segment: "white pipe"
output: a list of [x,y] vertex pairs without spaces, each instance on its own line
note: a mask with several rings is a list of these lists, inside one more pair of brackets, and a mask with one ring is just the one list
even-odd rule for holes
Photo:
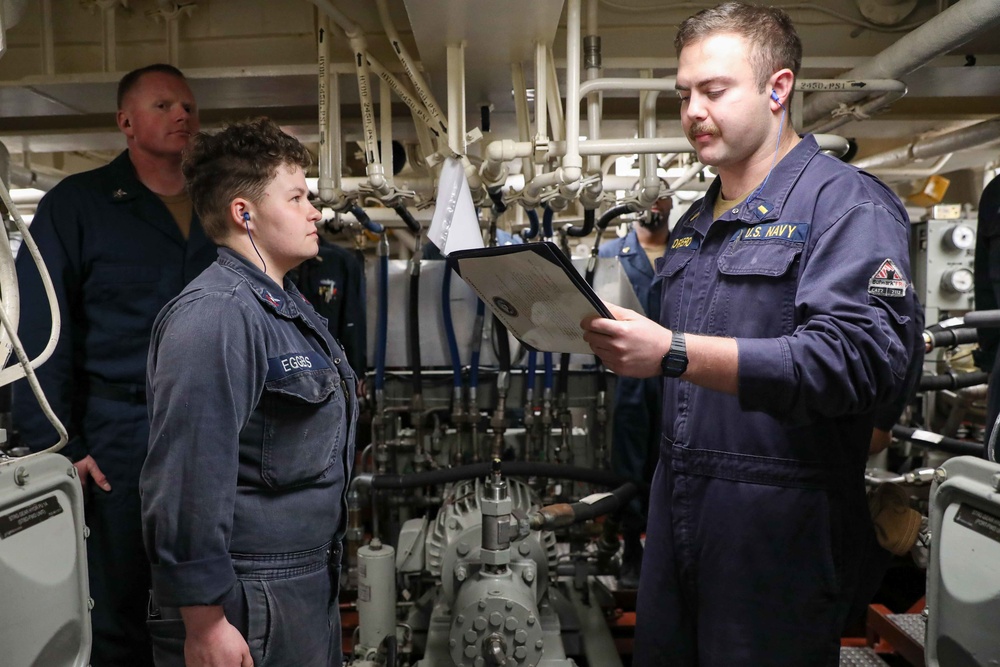
[[566,126],[564,121],[565,117],[559,88],[557,71],[551,48],[547,48],[548,73],[547,78],[547,86],[548,120],[551,132],[551,138],[555,140],[563,140],[566,136]]
[[567,179],[560,191],[565,198],[574,198],[579,189],[579,182],[582,175],[583,162],[579,150],[580,130],[580,114],[581,39],[581,9],[580,0],[567,0],[567,76],[566,97],[567,101],[566,120],[566,153],[562,161],[564,175]]
[[903,180],[910,180],[928,177],[939,173],[950,160],[954,153],[947,153],[936,160],[934,164],[927,168],[922,169],[913,167],[899,168],[877,168],[869,170],[884,181],[896,182]]
[[407,76],[413,84],[418,96],[431,116],[438,125],[438,130],[443,134],[447,134],[447,127],[440,107],[434,99],[429,87],[419,71],[404,44],[400,39],[389,14],[387,0],[377,0],[377,6],[381,22],[393,49],[400,61]]
[[464,154],[466,150],[465,136],[466,132],[465,105],[464,45],[463,42],[458,44],[448,44],[447,49],[448,126],[448,144],[454,154]]
[[380,96],[379,109],[380,113],[381,137],[381,162],[385,170],[385,176],[388,183],[392,186],[394,170],[392,144],[392,127],[391,88],[383,81],[379,86]]
[[[57,344],[61,328],[61,315],[51,278],[45,266],[40,252],[18,210],[11,200],[6,186],[0,181],[0,197],[22,235],[22,247],[28,252],[38,268],[49,306],[52,325],[48,342],[39,356],[25,365],[13,366],[0,370],[0,387],[26,375],[31,375],[30,370],[38,367],[50,358]],[[0,313],[5,321],[4,326],[16,351],[19,345],[16,335],[16,318],[8,318],[7,313]],[[2,295],[8,298],[11,290],[7,285]],[[19,354],[19,360],[23,352],[23,348]],[[59,422],[57,418],[53,425]]]
[[412,95],[406,88],[404,84],[369,52],[367,58],[372,71],[384,81],[409,108],[417,120],[423,123],[436,137],[440,137],[441,125],[434,120],[421,102]]
[[481,174],[486,186],[491,188],[501,184],[505,181],[508,173],[505,163],[513,159],[531,157],[534,152],[534,145],[531,141],[516,142],[509,140],[499,140],[488,143],[485,152],[485,158],[481,170]]
[[1000,115],[991,119],[951,132],[914,142],[901,147],[852,162],[856,167],[867,170],[904,163],[908,161],[935,158],[945,154],[992,143],[1000,139]]
[[866,119],[875,112],[885,107],[904,96],[905,89],[901,92],[889,92],[863,103],[851,107],[841,114],[830,120],[813,125],[807,131],[814,133],[826,133],[838,128],[855,119]]
[[51,0],[42,0],[41,6],[42,18],[41,43],[42,70],[45,74],[50,75],[55,74],[54,39],[53,38],[53,18]]
[[[865,63],[845,73],[841,78],[856,79],[899,79],[919,68],[934,58],[950,51],[965,43],[977,35],[986,33],[1000,24],[1000,3],[995,0],[962,0],[902,37],[889,47]],[[851,103],[867,96],[867,91],[837,95],[820,93],[809,96],[803,107],[803,122],[808,125],[820,120],[844,103]]]
[[[330,78],[327,72],[327,64],[330,58],[330,54],[328,34],[330,27],[329,17],[325,15],[320,15],[317,46],[318,52],[318,125],[319,132],[318,161],[319,176],[318,181],[318,193],[321,201],[331,201],[334,196],[334,185],[332,176],[333,158],[333,142],[339,142],[339,138],[335,139],[329,132],[330,100],[329,86]],[[335,113],[339,114],[339,107]]]
[[179,50],[180,46],[179,31],[179,14],[167,17],[165,21],[167,34],[167,62],[172,65],[177,66],[179,63]]
[[[525,80],[522,63],[516,62],[511,65],[512,82],[515,106],[515,113],[521,142],[531,143],[530,126]],[[534,174],[534,167],[533,156],[525,156],[522,160],[522,173],[529,182]]]
[[548,139],[548,127],[546,111],[547,103],[547,67],[546,63],[547,49],[544,43],[537,41],[535,52],[535,120],[536,124],[535,139],[536,145],[543,145]]
[[[685,137],[658,137],[648,138],[587,140],[580,142],[580,153],[584,156],[594,155],[662,153],[693,153],[694,149]],[[849,148],[847,139],[838,135],[828,134],[813,135],[821,150],[830,151],[843,155]],[[548,154],[551,157],[560,157],[565,151],[565,142],[550,142]]]
[[30,188],[35,188],[46,192],[54,187],[64,178],[66,174],[61,175],[40,173],[17,164],[12,163],[10,167],[11,183],[19,187]]
[[108,72],[114,72],[117,70],[116,61],[115,4],[101,5],[102,23],[102,61],[103,71]]
[[[587,33],[584,39],[584,56],[588,82],[600,78],[601,68],[601,41],[597,34],[598,24],[598,0],[587,0]],[[587,102],[588,139],[600,139],[600,127],[602,112],[602,96],[600,92],[592,92],[586,96]],[[603,183],[599,179],[581,191],[580,200],[585,208],[595,208],[600,205],[603,192]],[[599,173],[601,169],[601,161],[599,156],[589,156],[587,162],[587,174]],[[576,88],[576,96],[582,100],[581,88]],[[574,152],[579,153],[578,145]],[[577,123],[579,118],[577,110]]]
[[[643,168],[641,172],[642,179],[638,195],[639,202],[646,207],[651,206],[659,197],[660,182],[657,176],[657,156],[653,153],[647,153],[643,155],[641,164]],[[643,103],[643,136],[648,139],[656,139],[656,102],[660,91],[645,91]]]
[[363,36],[363,32],[359,26],[334,6],[330,0],[309,0],[313,4],[321,11],[333,20],[346,34],[349,39],[353,37]]

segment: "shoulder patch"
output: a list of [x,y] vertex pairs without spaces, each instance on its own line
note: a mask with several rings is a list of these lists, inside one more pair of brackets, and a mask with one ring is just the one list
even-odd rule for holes
[[878,269],[869,281],[868,291],[871,295],[886,297],[904,297],[906,293],[908,282],[894,261],[888,258],[883,261]]

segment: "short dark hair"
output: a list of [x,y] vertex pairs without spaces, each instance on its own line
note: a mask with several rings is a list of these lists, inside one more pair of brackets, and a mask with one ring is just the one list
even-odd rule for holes
[[797,77],[802,61],[802,47],[800,39],[787,13],[779,8],[735,2],[727,2],[713,8],[700,11],[680,24],[674,43],[678,57],[685,46],[717,33],[733,33],[746,39],[750,48],[749,61],[757,81],[759,92],[764,92],[769,78],[775,72],[787,68]]
[[151,73],[162,73],[174,76],[182,80],[186,80],[183,73],[177,68],[171,65],[163,63],[155,63],[130,71],[121,78],[118,84],[117,93],[117,108],[121,110],[125,97],[139,82],[144,75]]
[[305,170],[312,164],[311,155],[297,139],[285,133],[270,118],[261,117],[227,125],[216,134],[200,132],[193,137],[192,142],[186,151],[182,166],[188,192],[207,236],[218,244],[228,235],[228,207],[236,197],[243,197],[256,203],[262,199],[265,190],[277,173],[278,167],[296,165]]

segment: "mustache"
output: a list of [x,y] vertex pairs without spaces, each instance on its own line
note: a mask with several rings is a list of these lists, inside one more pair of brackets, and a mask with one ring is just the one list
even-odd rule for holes
[[708,123],[702,123],[700,124],[696,124],[691,126],[688,132],[688,137],[693,138],[698,135],[720,136],[720,130],[715,126]]

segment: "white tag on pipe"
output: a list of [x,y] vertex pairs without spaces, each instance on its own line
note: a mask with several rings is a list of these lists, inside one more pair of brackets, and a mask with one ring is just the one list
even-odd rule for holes
[[445,257],[452,251],[485,247],[467,180],[462,163],[457,159],[449,157],[445,161],[441,171],[434,214],[428,233],[428,239],[438,247]]

